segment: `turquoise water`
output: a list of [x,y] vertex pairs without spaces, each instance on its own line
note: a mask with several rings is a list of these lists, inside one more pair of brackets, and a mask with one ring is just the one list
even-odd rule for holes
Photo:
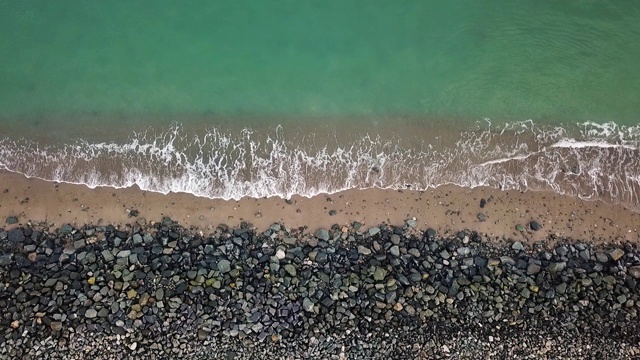
[[640,4],[631,0],[508,1],[504,0],[372,1],[162,1],[0,1],[0,167],[51,180],[121,187],[135,184],[153,191],[186,191],[202,196],[229,198],[333,192],[353,187],[426,188],[446,183],[525,189],[548,189],[587,198],[601,198],[628,203],[637,201],[640,167],[637,148],[640,118]]

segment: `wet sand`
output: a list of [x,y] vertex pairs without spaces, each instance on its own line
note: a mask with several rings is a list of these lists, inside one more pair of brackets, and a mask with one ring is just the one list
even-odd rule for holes
[[[548,192],[533,192],[503,191],[487,188],[468,189],[455,186],[443,186],[427,191],[369,189],[365,190],[351,190],[329,195],[320,195],[310,198],[295,196],[288,200],[276,197],[259,199],[246,198],[238,201],[199,198],[189,194],[178,193],[162,194],[144,191],[136,187],[123,189],[103,188],[91,189],[82,185],[49,182],[2,170],[0,174],[0,218],[5,229],[30,223],[56,228],[68,223],[75,226],[112,224],[123,227],[145,217],[146,221],[158,221],[167,215],[184,226],[206,231],[222,223],[232,226],[248,221],[261,230],[276,222],[292,227],[307,227],[309,232],[337,224],[342,226],[359,220],[366,227],[385,223],[400,226],[404,221],[415,217],[419,229],[433,228],[443,235],[465,229],[482,233],[493,239],[507,239],[531,242],[540,241],[553,236],[581,241],[614,243],[628,241],[640,244],[640,215],[618,205],[614,206],[595,201],[585,201]],[[531,231],[528,225],[533,219],[543,225],[539,231]],[[11,216],[18,217],[18,224],[6,224],[5,219]],[[139,216],[130,216],[132,210],[137,210]],[[518,224],[524,226],[525,231],[517,231]],[[482,198],[487,203],[481,208]]]

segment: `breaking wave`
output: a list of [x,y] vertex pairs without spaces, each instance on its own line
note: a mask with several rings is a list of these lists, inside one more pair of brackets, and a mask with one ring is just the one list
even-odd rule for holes
[[349,189],[383,188],[424,190],[447,184],[469,187],[487,186],[500,189],[531,190],[548,190],[585,199],[597,199],[639,210],[640,176],[640,126],[623,126],[612,123],[599,124],[591,122],[561,126],[539,124],[530,120],[496,125],[486,118],[471,129],[460,131],[436,129],[413,129],[405,134],[375,134],[335,131],[323,134],[278,126],[268,131],[209,129],[199,134],[176,124],[165,130],[150,129],[132,133],[126,141],[93,143],[81,139],[66,143],[45,145],[33,140],[5,138],[0,140],[0,168],[51,181],[120,188],[136,185],[142,189],[161,193],[182,192],[202,197],[229,199],[278,196],[288,198],[295,194],[309,197],[322,193],[333,193]]

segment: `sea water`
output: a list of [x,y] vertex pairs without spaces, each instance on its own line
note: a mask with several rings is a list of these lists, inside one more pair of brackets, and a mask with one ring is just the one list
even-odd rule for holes
[[48,180],[99,186],[124,187],[136,185],[148,191],[192,193],[204,197],[230,199],[331,193],[352,188],[426,189],[445,184],[525,190],[549,190],[586,199],[598,199],[640,210],[640,3],[633,0],[504,1],[500,0],[342,1],[166,1],[34,1],[0,0],[0,168]]

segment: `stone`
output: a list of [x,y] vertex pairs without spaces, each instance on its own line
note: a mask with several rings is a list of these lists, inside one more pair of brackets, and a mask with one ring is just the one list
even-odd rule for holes
[[412,257],[418,258],[422,255],[421,254],[419,250],[415,248],[410,248],[407,252],[408,254],[414,256]]
[[111,251],[107,249],[106,249],[101,252],[103,258],[105,262],[112,262],[114,259],[114,257]]
[[286,256],[286,254],[284,250],[282,249],[278,249],[276,252],[275,257],[279,260],[283,260]]
[[373,275],[374,280],[379,281],[383,281],[386,276],[386,272],[383,268],[379,267],[376,267]]
[[370,255],[372,253],[370,249],[362,245],[359,245],[358,248],[358,253],[365,256]]
[[10,216],[6,218],[6,223],[9,224],[14,224],[18,223],[18,218],[14,216]]
[[396,257],[400,256],[400,251],[398,246],[396,244],[389,249],[389,253],[393,256]]
[[532,220],[531,222],[530,220],[529,226],[531,230],[536,231],[540,230],[542,228],[541,224],[534,220]]
[[304,310],[308,312],[312,312],[313,311],[314,303],[307,297],[306,296],[303,300],[303,306]]
[[625,252],[622,249],[617,248],[610,250],[608,253],[609,257],[614,261],[617,261],[624,256]]
[[337,211],[335,210],[331,210],[327,213],[331,216],[335,216],[337,213]]
[[609,259],[606,254],[601,252],[597,252],[596,255],[596,260],[601,263],[605,263],[609,261]]
[[483,213],[478,213],[477,216],[478,221],[481,222],[486,222],[487,220],[487,216]]
[[96,316],[98,315],[96,310],[92,308],[90,308],[86,310],[85,315],[86,318],[91,319],[98,317]]
[[552,262],[547,266],[547,270],[552,273],[555,273],[560,272],[566,268],[566,262]]
[[328,241],[330,238],[329,231],[325,229],[318,229],[315,233],[315,237],[321,240]]
[[628,269],[628,271],[629,275],[636,279],[640,279],[640,266],[633,266]]
[[368,231],[369,236],[374,236],[380,233],[380,228],[376,227],[370,227]]
[[516,251],[523,251],[524,249],[524,247],[522,243],[518,241],[512,244],[511,248]]
[[290,276],[295,277],[297,274],[296,268],[291,264],[286,264],[285,266],[284,264],[284,269]]
[[541,269],[540,265],[534,263],[530,263],[527,268],[527,274],[529,275],[533,275],[538,274],[541,270]]
[[11,254],[2,254],[4,255],[0,255],[0,266],[6,266],[10,265],[13,261],[13,255]]
[[53,332],[57,332],[61,331],[63,326],[62,322],[54,321],[55,322],[51,322],[50,327]]
[[228,273],[231,269],[231,265],[229,261],[225,259],[223,259],[218,262],[218,271],[219,271],[224,274],[224,273]]
[[432,240],[437,236],[437,231],[435,229],[429,228],[426,230],[426,234],[427,238],[428,238]]
[[127,291],[127,297],[128,299],[132,299],[136,297],[137,295],[137,291],[134,289],[129,289],[131,290]]

